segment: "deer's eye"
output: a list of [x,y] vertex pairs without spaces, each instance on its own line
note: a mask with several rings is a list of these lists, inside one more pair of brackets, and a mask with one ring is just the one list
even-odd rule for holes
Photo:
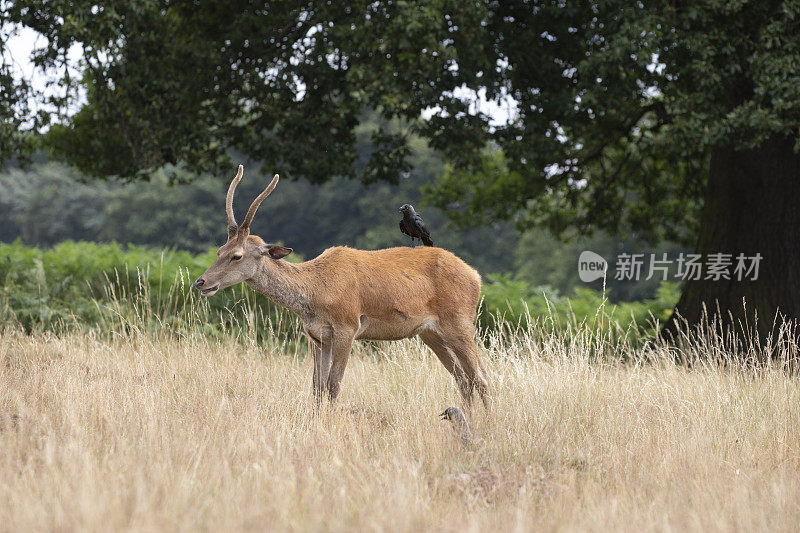
[[240,254],[236,254],[232,256],[231,261],[238,261],[242,259],[242,255]]

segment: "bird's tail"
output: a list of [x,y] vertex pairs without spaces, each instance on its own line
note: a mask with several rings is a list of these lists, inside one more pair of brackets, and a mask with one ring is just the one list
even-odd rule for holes
[[433,246],[434,244],[431,238],[428,236],[423,235],[421,238],[425,246]]

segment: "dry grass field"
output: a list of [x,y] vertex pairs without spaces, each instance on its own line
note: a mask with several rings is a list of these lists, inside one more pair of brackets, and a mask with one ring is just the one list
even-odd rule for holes
[[[489,412],[476,405],[468,414],[477,439],[466,447],[437,416],[446,406],[461,404],[454,383],[434,356],[415,340],[354,349],[338,403],[315,412],[311,396],[311,362],[298,351],[278,344],[267,350],[242,340],[212,341],[134,333],[112,339],[87,333],[27,336],[10,329],[0,336],[0,531],[60,530],[384,530],[389,531],[462,530],[796,530],[800,524],[800,386],[796,375],[765,364],[752,371],[738,364],[677,366],[659,350],[639,351],[627,345],[601,346],[588,335],[532,335],[494,341],[484,353],[491,376],[495,401]],[[602,351],[620,354],[600,361],[593,354]]]

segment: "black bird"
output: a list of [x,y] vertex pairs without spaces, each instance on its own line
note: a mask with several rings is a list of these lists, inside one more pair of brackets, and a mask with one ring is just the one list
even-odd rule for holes
[[400,222],[400,226],[401,232],[411,237],[412,241],[412,246],[417,238],[421,240],[425,246],[434,246],[429,232],[420,215],[416,212],[412,206],[408,204],[404,204],[399,210],[403,214],[403,218]]
[[452,425],[454,431],[461,439],[463,444],[466,445],[471,443],[473,439],[471,431],[464,412],[459,407],[449,407],[439,415],[441,420],[445,421],[449,421]]

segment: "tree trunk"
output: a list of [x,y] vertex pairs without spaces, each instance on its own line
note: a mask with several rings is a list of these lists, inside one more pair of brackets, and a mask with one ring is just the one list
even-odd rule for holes
[[[662,331],[668,338],[687,325],[693,327],[705,322],[704,305],[708,313],[708,321],[717,320],[717,326],[756,337],[762,342],[777,329],[782,319],[800,319],[800,155],[794,152],[795,138],[774,136],[757,148],[750,150],[736,150],[731,147],[715,149],[711,155],[709,175],[702,211],[696,253],[702,254],[703,269],[701,280],[687,280],[675,312]],[[715,281],[706,278],[709,254],[731,254],[730,280],[722,279]],[[752,273],[740,282],[734,272],[739,253],[749,257],[761,255],[757,280]]]

